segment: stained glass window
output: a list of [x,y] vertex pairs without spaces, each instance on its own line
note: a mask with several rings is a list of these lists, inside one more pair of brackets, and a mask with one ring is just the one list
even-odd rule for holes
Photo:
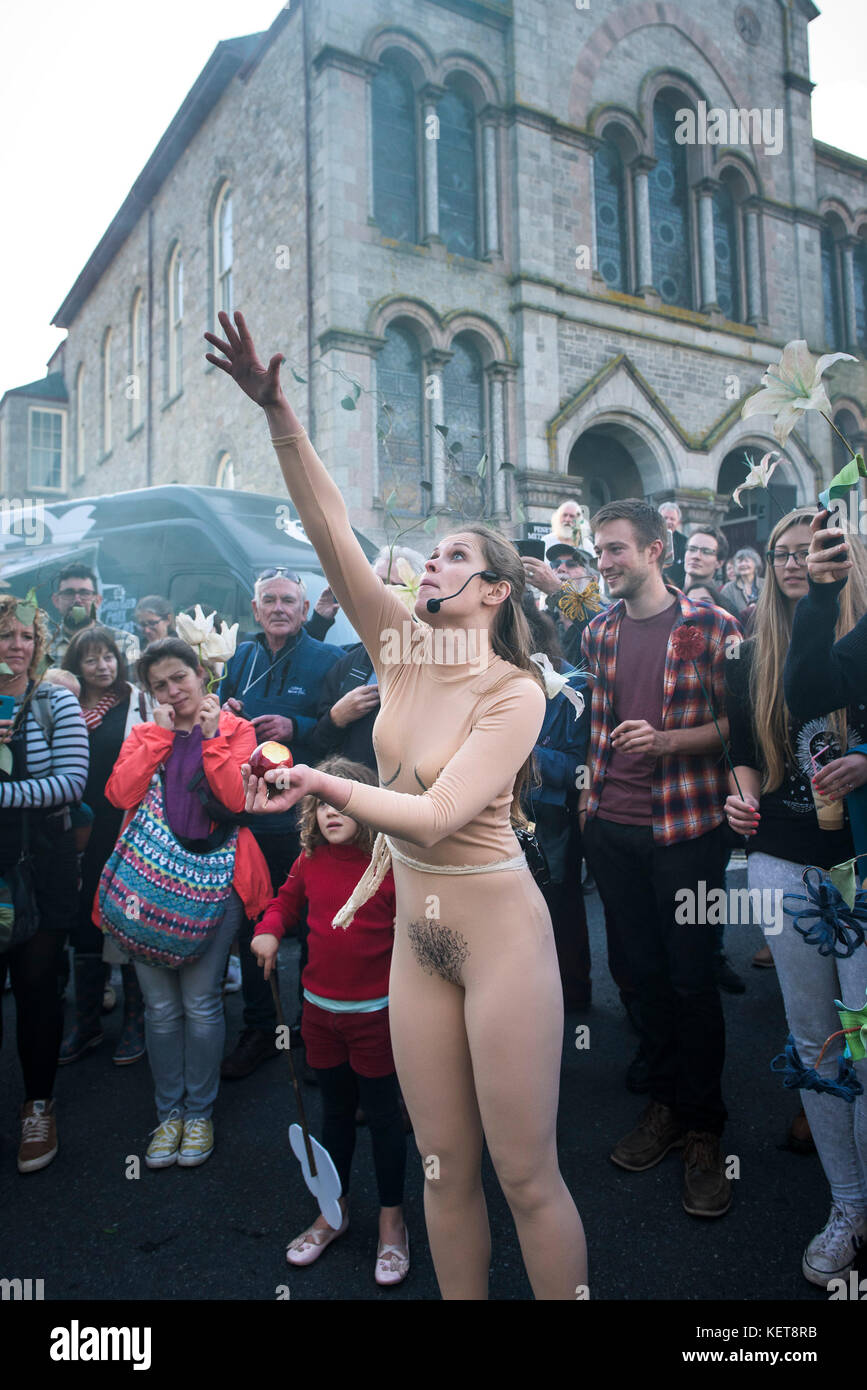
[[716,298],[721,310],[727,319],[738,322],[742,321],[739,271],[738,266],[737,209],[729,187],[724,183],[713,195],[714,251],[716,274]]
[[867,246],[862,241],[854,252],[855,326],[857,344],[863,353],[867,354]]
[[417,243],[418,207],[416,124],[416,107],[414,91],[409,79],[392,67],[385,66],[375,77],[372,84],[373,148],[374,174],[374,210],[376,220],[384,236]]
[[675,141],[676,118],[674,110],[660,99],[654,105],[654,152],[657,162],[649,177],[649,190],[653,277],[655,287],[665,303],[687,308],[693,307],[689,214],[689,196],[686,148]]
[[478,257],[476,145],[475,118],[472,104],[453,91],[448,91],[436,107],[439,124],[438,143],[439,231],[448,251],[468,257]]
[[619,150],[613,142],[607,141],[594,153],[594,182],[598,268],[609,289],[629,292],[628,255],[624,169]]
[[841,348],[843,338],[840,306],[839,285],[836,242],[829,226],[822,229],[821,245],[822,281],[824,309],[825,342],[828,347]]
[[466,519],[477,519],[486,513],[488,468],[483,478],[478,475],[477,466],[486,449],[484,401],[484,376],[480,355],[469,337],[458,336],[451,345],[453,355],[443,371],[444,420],[448,430],[447,442],[453,457],[447,460],[446,504]]
[[377,358],[377,385],[379,404],[379,466],[381,499],[385,501],[393,489],[397,494],[389,509],[396,514],[420,515],[423,510],[420,481],[424,475],[423,391],[421,354],[415,338],[405,329],[391,325],[386,331],[386,345]]

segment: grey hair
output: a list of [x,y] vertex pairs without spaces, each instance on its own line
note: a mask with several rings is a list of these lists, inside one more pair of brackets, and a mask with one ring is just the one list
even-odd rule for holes
[[763,575],[763,564],[761,558],[757,552],[750,547],[745,547],[740,549],[734,554],[733,559],[735,563],[739,560],[744,559],[752,560],[755,566],[757,576]]
[[415,575],[421,574],[424,570],[426,562],[424,557],[419,551],[407,546],[397,545],[392,548],[385,544],[380,550],[372,563],[373,569],[380,564],[388,564],[389,554],[392,554],[392,566],[401,558],[406,560],[411,567]]
[[665,501],[658,508],[659,513],[663,515],[667,512],[676,512],[679,520],[682,520],[682,512],[678,504],[673,501]]
[[305,583],[302,578],[292,579],[288,574],[278,575],[267,578],[257,578],[254,585],[254,601],[258,602],[260,597],[262,586],[270,583],[275,579],[284,579],[296,585],[300,591],[302,598],[302,602],[307,596],[307,591]]

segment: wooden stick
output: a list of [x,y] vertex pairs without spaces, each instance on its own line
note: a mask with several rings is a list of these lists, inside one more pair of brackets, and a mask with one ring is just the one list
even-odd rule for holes
[[[286,1049],[300,1120],[311,1177],[318,1177],[317,1169],[306,1120],[302,1094],[292,1059],[291,1046]],[[281,1028],[285,1027],[275,973],[271,973],[270,982],[278,1023]]]

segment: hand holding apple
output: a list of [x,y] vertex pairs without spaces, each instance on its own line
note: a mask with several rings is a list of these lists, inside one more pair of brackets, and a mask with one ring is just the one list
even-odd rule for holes
[[279,768],[271,768],[257,776],[250,764],[243,764],[242,775],[246,796],[246,811],[252,813],[282,813],[289,810],[308,793],[314,790],[316,771],[305,765],[293,766],[286,764]]

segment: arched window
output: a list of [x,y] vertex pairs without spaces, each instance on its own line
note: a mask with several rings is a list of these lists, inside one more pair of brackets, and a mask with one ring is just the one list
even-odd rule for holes
[[737,322],[743,321],[738,253],[737,209],[729,184],[724,181],[713,195],[714,251],[716,279],[716,298],[722,312],[727,319]]
[[853,257],[855,300],[855,331],[856,343],[863,354],[867,355],[867,244],[862,239],[854,250]]
[[478,257],[478,207],[475,117],[472,102],[450,89],[438,104],[439,131],[437,148],[439,203],[439,232],[449,252],[469,257]]
[[654,154],[657,162],[649,176],[649,193],[654,285],[665,303],[692,309],[694,305],[692,280],[688,177],[686,147],[675,140],[677,123],[675,111],[661,98],[654,103]]
[[167,276],[167,394],[170,399],[176,396],[182,388],[182,329],[183,307],[183,261],[179,243],[174,247],[169,260]]
[[396,514],[420,515],[423,510],[420,483],[424,475],[423,393],[421,353],[415,337],[405,328],[391,324],[386,330],[386,344],[377,358],[377,389],[380,412],[378,424],[380,493],[384,502],[394,490],[396,496],[388,509]]
[[102,342],[101,355],[101,443],[103,456],[107,455],[112,449],[112,411],[111,388],[111,361],[112,331],[109,327],[105,332]]
[[229,452],[223,452],[219,457],[216,476],[216,487],[230,489],[236,489],[238,485],[233,461]]
[[386,64],[375,76],[372,83],[372,110],[374,165],[374,216],[383,234],[388,237],[415,243],[418,239],[418,189],[415,93],[411,81],[393,65]]
[[130,431],[135,430],[142,422],[143,407],[142,403],[144,388],[146,364],[146,320],[143,305],[143,292],[138,288],[133,295],[130,317],[130,362],[129,377],[126,388],[126,393],[130,402]]
[[229,184],[224,184],[220,192],[215,208],[213,232],[214,240],[213,262],[215,274],[214,297],[215,311],[214,315],[215,321],[217,312],[223,311],[230,315],[233,311],[233,217],[232,192]]
[[613,140],[605,140],[594,154],[594,184],[597,248],[597,266],[609,289],[625,292],[629,290],[627,225],[624,167],[620,152]]
[[487,481],[492,469],[486,468],[484,477],[480,477],[477,470],[480,459],[487,449],[485,430],[484,376],[480,354],[468,335],[460,335],[451,344],[452,356],[443,371],[444,420],[449,432],[445,440],[453,457],[447,465],[446,504],[467,518],[483,516],[487,509]]
[[76,443],[75,469],[76,479],[84,476],[86,465],[86,446],[84,400],[84,364],[79,364],[76,374],[75,383],[75,409]]
[[826,223],[821,232],[821,258],[825,340],[826,346],[842,350],[844,335],[842,322],[840,284],[840,271],[836,240],[831,226]]

